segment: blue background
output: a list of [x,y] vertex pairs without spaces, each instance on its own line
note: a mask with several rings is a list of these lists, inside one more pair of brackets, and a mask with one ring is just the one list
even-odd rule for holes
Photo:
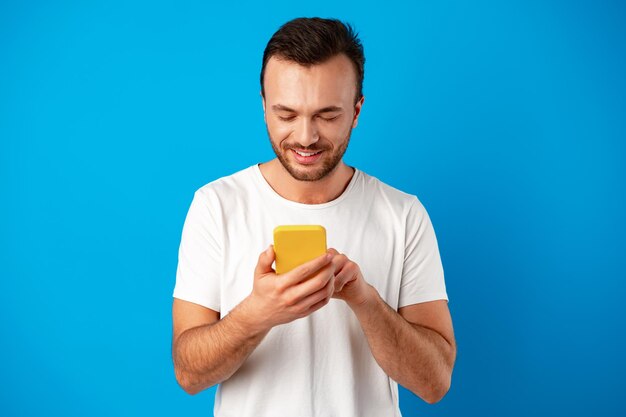
[[182,224],[195,190],[206,183],[274,156],[264,128],[258,81],[263,47],[281,23],[298,16],[338,17],[356,25],[366,50],[365,105],[344,160],[393,186],[418,196],[430,213],[439,240],[459,351],[451,390],[439,404],[429,405],[402,388],[401,406],[404,416],[543,415],[624,415],[625,270],[626,8],[621,2],[511,1],[379,3],[321,1],[307,6],[294,3],[119,1],[85,2],[3,2],[0,6],[0,261],[1,265],[0,316],[2,366],[0,413],[7,416],[63,415],[67,416],[212,415],[214,388],[190,397],[176,384],[171,361],[171,304]]

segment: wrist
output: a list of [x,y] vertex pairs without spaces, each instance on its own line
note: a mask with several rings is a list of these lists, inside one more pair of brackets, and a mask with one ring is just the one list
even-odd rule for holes
[[362,312],[370,309],[372,304],[375,303],[376,299],[379,295],[375,287],[370,284],[366,284],[364,295],[360,300],[348,302],[349,307],[354,311],[357,315]]
[[254,306],[254,300],[252,294],[251,294],[243,300],[237,307],[237,320],[246,334],[253,335],[266,334],[271,328],[271,326],[264,322],[263,318],[257,313],[257,310]]

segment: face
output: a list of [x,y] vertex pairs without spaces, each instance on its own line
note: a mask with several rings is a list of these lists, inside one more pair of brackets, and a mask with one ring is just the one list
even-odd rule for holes
[[273,57],[267,62],[264,77],[265,97],[263,104],[267,129],[271,144],[280,162],[293,178],[302,181],[316,181],[322,179],[334,170],[341,160],[347,148],[352,128],[356,127],[359,113],[364,99],[363,96],[355,105],[354,100],[356,93],[356,72],[350,60],[342,53],[323,63],[305,67],[293,62]]

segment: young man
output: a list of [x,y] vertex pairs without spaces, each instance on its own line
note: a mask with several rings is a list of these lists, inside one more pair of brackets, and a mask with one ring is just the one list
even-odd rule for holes
[[[434,231],[428,215],[416,196],[402,192],[343,162],[352,129],[356,126],[364,100],[362,89],[364,59],[362,46],[352,28],[337,20],[301,18],[285,23],[273,36],[265,49],[261,74],[261,95],[269,138],[277,158],[210,182],[196,191],[183,227],[173,304],[173,358],[177,382],[192,395],[218,383],[214,412],[217,417],[399,416],[398,382],[429,403],[438,402],[449,389],[456,350],[441,261]],[[271,243],[274,226],[291,224],[322,224],[327,230],[329,252],[279,276],[272,267],[275,257]]]

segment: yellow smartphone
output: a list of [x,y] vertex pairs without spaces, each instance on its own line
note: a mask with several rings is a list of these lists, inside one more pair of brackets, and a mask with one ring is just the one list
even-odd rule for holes
[[285,273],[302,264],[322,255],[327,251],[326,240],[326,229],[320,225],[282,225],[275,227],[273,232],[276,272],[278,274]]

